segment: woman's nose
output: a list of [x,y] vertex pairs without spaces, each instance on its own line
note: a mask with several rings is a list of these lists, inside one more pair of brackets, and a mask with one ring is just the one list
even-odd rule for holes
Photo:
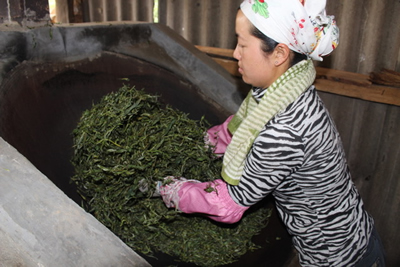
[[241,59],[240,58],[240,54],[238,50],[238,46],[237,44],[233,53],[233,57],[237,60]]

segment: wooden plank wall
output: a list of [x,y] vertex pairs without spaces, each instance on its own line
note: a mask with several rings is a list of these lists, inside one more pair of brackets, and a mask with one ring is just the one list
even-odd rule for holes
[[[65,10],[64,12],[75,14],[86,22],[107,21],[153,21],[153,12],[154,4],[158,2],[158,12],[159,22],[172,28],[189,41],[196,45],[233,49],[236,43],[234,29],[236,11],[242,0],[150,0],[146,1],[134,0],[118,0],[114,1],[100,0],[55,0],[61,5],[67,7],[72,1],[74,6],[73,10]],[[334,53],[320,64],[323,67],[366,74],[372,71],[378,71],[383,68],[400,71],[400,15],[400,1],[394,0],[384,0],[380,1],[368,0],[327,0],[327,14],[334,15],[340,30],[340,44]],[[72,22],[79,22],[77,19]]]

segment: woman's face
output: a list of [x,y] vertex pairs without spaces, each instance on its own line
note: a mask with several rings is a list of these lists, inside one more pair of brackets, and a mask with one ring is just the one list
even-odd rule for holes
[[261,40],[250,33],[252,26],[251,22],[246,17],[241,10],[239,10],[236,19],[236,25],[237,45],[233,53],[234,58],[238,60],[239,70],[242,76],[243,81],[246,83],[256,87],[265,88],[269,87],[279,76],[277,68],[275,66],[274,53],[267,55],[261,50]]

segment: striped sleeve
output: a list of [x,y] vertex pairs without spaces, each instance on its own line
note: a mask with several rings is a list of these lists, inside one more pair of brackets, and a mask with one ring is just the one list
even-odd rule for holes
[[236,201],[242,205],[246,206],[250,206],[256,203],[272,192],[283,180],[301,166],[304,158],[304,149],[301,138],[289,127],[284,125],[275,125],[278,127],[267,127],[255,140],[251,153],[247,156],[244,172],[244,176],[238,186],[230,186],[230,190],[231,194]]

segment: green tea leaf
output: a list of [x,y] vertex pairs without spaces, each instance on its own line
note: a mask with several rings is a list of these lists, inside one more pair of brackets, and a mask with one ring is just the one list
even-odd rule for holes
[[[177,176],[204,181],[211,181],[220,178],[222,161],[213,155],[212,148],[206,148],[203,140],[204,134],[209,125],[204,118],[198,121],[189,119],[188,115],[169,106],[162,105],[157,96],[147,94],[143,91],[125,85],[116,92],[104,96],[100,102],[83,113],[76,129],[72,132],[74,143],[74,154],[71,161],[75,169],[75,174],[71,179],[77,185],[79,193],[85,201],[84,207],[133,249],[151,256],[155,252],[161,252],[172,255],[185,262],[191,262],[201,266],[215,266],[227,264],[235,261],[246,252],[258,248],[251,240],[267,223],[270,212],[262,207],[246,213],[240,222],[233,225],[220,224],[200,216],[183,214],[173,209],[167,209],[161,198],[150,198],[157,181],[162,181],[165,176]],[[148,192],[139,191],[143,182],[147,184]]]

